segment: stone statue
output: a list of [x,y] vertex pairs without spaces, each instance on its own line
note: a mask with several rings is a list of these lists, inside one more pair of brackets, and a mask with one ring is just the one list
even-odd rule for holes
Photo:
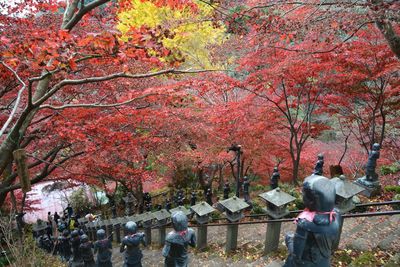
[[125,203],[125,215],[128,216],[132,215],[133,213],[133,208],[135,199],[132,193],[130,191],[124,199],[123,197],[123,199]]
[[62,233],[62,237],[61,235],[58,239],[57,250],[63,262],[68,262],[70,258],[72,253],[71,248],[69,233],[69,231],[65,229]]
[[191,194],[190,205],[192,206],[196,205],[197,200],[197,196],[195,191],[192,191]]
[[96,267],[96,266],[92,249],[93,249],[93,245],[86,234],[84,234],[79,238],[81,239],[81,243],[79,247],[80,252],[84,263],[84,267]]
[[366,171],[365,176],[361,177],[356,180],[356,183],[364,187],[366,190],[361,193],[362,194],[368,197],[372,197],[380,194],[381,188],[378,178],[378,174],[376,173],[377,159],[379,158],[380,154],[380,146],[378,143],[374,143],[372,147],[371,151],[370,151],[367,163],[365,167]]
[[145,210],[148,212],[152,210],[152,206],[151,202],[147,202],[145,205]]
[[145,234],[137,231],[137,226],[135,222],[131,221],[126,223],[125,227],[127,234],[123,239],[121,244],[120,251],[121,253],[125,252],[124,257],[124,263],[123,267],[142,267],[141,261],[143,256],[142,252],[140,248],[140,244],[146,246]]
[[176,205],[178,206],[182,206],[184,205],[184,201],[185,197],[183,191],[184,190],[179,189],[176,197]]
[[79,267],[84,265],[83,260],[81,254],[81,252],[79,248],[81,243],[80,235],[78,230],[73,230],[71,233],[71,239],[70,239],[72,250],[72,258],[69,263],[69,266],[72,267]]
[[228,199],[229,197],[230,191],[231,191],[230,187],[229,182],[230,181],[226,180],[223,187],[223,197],[224,199]]
[[164,247],[161,254],[165,257],[165,267],[187,267],[189,259],[187,249],[188,245],[195,247],[196,241],[195,233],[193,229],[188,228],[188,220],[186,215],[181,211],[172,214],[171,221],[172,219],[172,225],[174,230],[169,233],[166,238]]
[[168,198],[167,197],[165,204],[165,209],[168,211],[172,208],[172,204],[170,199]]
[[280,178],[280,174],[277,166],[273,168],[275,169],[274,170],[272,175],[270,179],[270,186],[272,190],[278,187],[279,186],[278,183]]
[[370,151],[368,159],[366,166],[366,180],[372,182],[374,182],[378,180],[378,175],[375,170],[377,165],[377,160],[380,156],[380,146],[378,143],[374,143],[376,144],[373,144],[372,150]]
[[333,244],[339,239],[339,223],[341,219],[339,214],[334,209],[336,191],[333,183],[327,178],[322,176],[312,175],[305,179],[303,186],[303,201],[306,208],[299,215],[295,221],[297,225],[296,232],[286,235],[285,241],[289,251],[289,255],[283,267],[301,266],[308,267],[329,267]]
[[94,244],[94,254],[98,253],[97,254],[97,259],[96,261],[97,267],[112,267],[112,260],[111,262],[112,254],[112,244],[110,239],[106,237],[106,233],[103,229],[99,229],[97,232],[97,240]]
[[212,193],[211,188],[208,188],[206,194],[206,201],[208,204],[212,206],[213,205],[212,200]]
[[243,184],[242,184],[244,200],[247,202],[251,201],[250,200],[250,198],[249,191],[250,183],[247,176],[244,176],[243,180]]
[[313,174],[318,175],[323,175],[323,168],[324,162],[324,158],[323,154],[319,154],[317,157],[318,159],[314,169]]

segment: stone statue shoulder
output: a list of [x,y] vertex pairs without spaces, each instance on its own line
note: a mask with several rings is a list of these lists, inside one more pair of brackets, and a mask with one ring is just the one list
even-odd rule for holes
[[102,239],[104,240],[99,240],[94,243],[94,246],[98,248],[108,248],[110,246],[111,242],[109,239]]
[[141,242],[144,238],[145,234],[143,233],[136,233],[134,234],[125,236],[122,242],[126,245],[129,246],[139,246]]
[[169,232],[166,238],[166,240],[167,242],[181,245],[185,245],[185,240],[183,236],[178,232],[174,231],[170,231],[172,232]]
[[328,235],[337,233],[339,227],[338,218],[339,215],[336,212],[335,218],[331,223],[329,220],[329,215],[319,215],[317,214],[314,218],[313,222],[311,222],[305,219],[299,219],[297,223],[297,227],[299,227],[309,232],[324,234],[328,234]]

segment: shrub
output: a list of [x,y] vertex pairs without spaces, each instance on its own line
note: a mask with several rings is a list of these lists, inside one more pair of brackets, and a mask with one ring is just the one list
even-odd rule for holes
[[363,253],[352,261],[350,266],[355,266],[353,267],[360,266],[364,267],[369,266],[377,266],[377,260],[373,252],[368,251]]
[[389,185],[384,187],[385,191],[395,192],[396,194],[400,194],[400,186],[397,186]]
[[258,202],[253,202],[253,207],[251,211],[251,214],[261,214],[265,213],[265,212]]
[[390,165],[387,165],[381,166],[381,174],[384,175],[390,174],[394,174],[398,172],[400,172],[400,164],[398,163],[394,163]]

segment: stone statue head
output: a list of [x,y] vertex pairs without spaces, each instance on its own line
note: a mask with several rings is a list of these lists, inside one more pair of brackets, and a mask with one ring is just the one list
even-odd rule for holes
[[328,178],[321,176],[317,175],[313,175],[306,178],[303,184],[303,200],[304,204],[310,211],[325,212],[329,212],[334,208],[336,191],[334,186]]
[[105,237],[106,233],[105,233],[104,229],[99,229],[96,234],[97,234],[97,238],[98,240],[102,240],[106,238]]
[[77,230],[73,230],[71,233],[71,238],[74,238],[79,236],[79,231]]
[[182,231],[186,230],[188,227],[188,220],[186,215],[181,211],[176,211],[178,212],[173,213],[172,217],[171,217],[174,230],[179,232]]
[[372,147],[372,150],[379,150],[380,149],[380,145],[378,143],[374,143]]
[[125,228],[129,235],[130,234],[135,234],[137,231],[137,225],[136,223],[132,221],[128,221],[125,225]]
[[85,243],[89,241],[89,239],[87,235],[85,234],[83,234],[80,238],[81,243]]
[[64,237],[68,237],[69,233],[70,232],[66,229],[65,229],[62,234]]

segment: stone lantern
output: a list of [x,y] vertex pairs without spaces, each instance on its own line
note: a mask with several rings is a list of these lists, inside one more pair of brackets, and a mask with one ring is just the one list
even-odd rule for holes
[[[289,210],[287,209],[287,205],[291,202],[295,200],[296,198],[284,192],[278,187],[270,191],[260,194],[259,197],[266,201],[267,205],[265,211],[268,216],[273,219],[279,219],[289,214]],[[267,224],[264,252],[266,254],[277,250],[279,245],[280,232],[281,228],[281,222],[271,222]]]
[[[335,205],[336,209],[342,214],[346,213],[354,209],[355,205],[353,201],[353,196],[354,196],[365,191],[366,189],[356,183],[351,183],[353,182],[348,181],[344,175],[340,175],[340,176],[329,180],[334,184],[336,192]],[[340,237],[342,232],[343,222],[343,218],[339,222],[339,237],[337,241],[333,245],[333,249],[337,249],[340,241]]]
[[194,212],[196,221],[199,225],[197,235],[197,246],[196,244],[197,249],[201,250],[205,248],[207,244],[207,223],[209,222],[210,218],[210,214],[216,210],[206,202],[202,202],[197,204],[191,207],[190,209]]
[[153,213],[154,219],[155,217],[156,224],[159,228],[159,243],[161,246],[164,245],[165,241],[166,233],[166,226],[168,223],[168,219],[170,218],[171,214],[165,209],[161,209],[161,210],[154,212]]
[[[243,211],[250,206],[242,199],[235,196],[228,199],[218,202],[218,206],[225,212],[226,217],[229,222],[236,222],[244,217]],[[238,228],[238,224],[231,224],[227,226],[226,248],[225,251],[228,252],[237,248],[237,244]]]
[[335,205],[337,209],[338,209],[340,213],[345,213],[355,208],[355,205],[352,199],[353,197],[354,196],[364,191],[365,189],[363,187],[349,181],[348,181],[344,175],[340,175],[342,176],[331,179],[331,182],[334,183],[336,191],[336,196]]
[[267,215],[274,219],[279,219],[289,214],[289,212],[287,208],[287,204],[288,204],[296,199],[296,198],[284,192],[278,187],[273,190],[260,194],[259,197],[260,197],[267,202],[267,207],[264,211],[268,214]]
[[192,214],[190,210],[187,209],[183,206],[179,206],[175,208],[170,210],[171,215],[176,212],[178,211],[182,211],[186,216],[190,216]]

